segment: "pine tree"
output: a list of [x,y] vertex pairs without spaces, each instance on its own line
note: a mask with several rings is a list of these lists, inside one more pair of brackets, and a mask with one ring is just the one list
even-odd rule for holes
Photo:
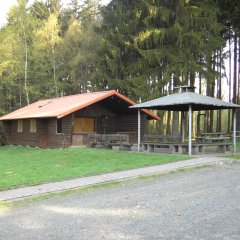
[[140,56],[134,46],[134,37],[141,28],[142,25],[139,13],[136,11],[138,7],[139,1],[131,1],[123,0],[125,1],[114,0],[107,6],[102,8],[102,12],[103,22],[100,30],[102,38],[101,47],[99,54],[99,61],[98,66],[99,70],[100,80],[97,84],[97,88],[110,89],[116,89],[120,92],[129,96],[134,99],[138,99],[141,95],[143,89],[146,90],[147,82],[139,81],[138,75],[131,66],[138,58]]
[[[230,0],[218,0],[217,2],[220,9],[219,20],[225,27],[222,33],[223,37],[229,42],[229,46],[233,45],[233,74],[230,74],[229,80],[231,84],[230,83],[229,90],[229,94],[232,98],[231,101],[235,103],[240,103],[240,49],[240,20],[239,16],[240,12],[240,2],[237,0],[228,1]],[[228,132],[230,129],[230,114],[229,112],[228,127]],[[237,111],[237,119],[240,119],[240,111]],[[237,129],[240,130],[240,125],[237,123]],[[229,50],[229,56],[231,56],[231,47]]]

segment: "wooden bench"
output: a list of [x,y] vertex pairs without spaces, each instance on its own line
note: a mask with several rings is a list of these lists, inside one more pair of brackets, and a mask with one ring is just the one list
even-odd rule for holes
[[206,142],[210,142],[208,143],[215,142],[220,142],[229,141],[230,139],[230,137],[228,136],[223,136],[219,137],[205,137],[204,140]]
[[144,152],[148,152],[165,153],[173,153],[174,149],[173,150],[173,146],[168,143],[160,143],[148,142],[144,142],[142,143],[141,144],[143,153]]
[[197,144],[198,146],[198,153],[201,154],[199,153],[204,153],[206,152],[206,148],[211,147],[216,147],[215,151],[218,153],[225,153],[226,151],[230,151],[233,144],[229,142],[224,142],[222,143],[203,143]]
[[90,142],[89,147],[91,146],[92,147],[96,147],[94,146],[100,143],[103,144],[103,140],[102,139],[101,134],[91,133],[92,134],[88,134],[88,137]]
[[114,134],[112,135],[107,135],[106,141],[106,145],[110,146],[113,150],[119,150],[126,151],[130,151],[131,144],[129,142],[129,136],[124,134]]
[[[165,153],[176,154],[187,154],[188,152],[188,144],[184,143],[152,143],[144,142],[146,143],[142,143],[142,151],[145,152]],[[192,153],[194,154],[198,154],[198,149],[196,145],[192,145]]]
[[[188,147],[189,147],[187,143],[157,143],[143,142],[141,145],[143,153],[144,152],[149,152],[162,153],[181,154],[187,154],[188,152]],[[209,147],[216,147],[216,152],[221,153],[225,153],[226,151],[230,151],[230,146],[231,148],[232,143],[227,143],[223,142],[225,143],[193,143],[192,146],[192,154],[198,154],[205,153],[208,146]]]
[[116,134],[127,135],[128,137],[129,144],[131,144],[131,145],[137,142],[138,137],[138,133],[136,132],[116,132]]
[[230,136],[227,136],[225,133],[221,132],[214,132],[210,133],[203,133],[197,138],[197,142],[206,143],[220,143],[228,141],[230,141]]
[[130,150],[129,136],[124,134],[89,134],[89,138],[91,142],[91,147],[102,148],[109,148],[123,150]]
[[160,142],[167,142],[165,143],[174,142],[180,142],[181,138],[182,138],[181,135],[177,134],[178,135],[170,134],[163,135],[149,134],[144,134],[143,137],[143,141],[146,142],[154,142],[152,143],[157,142],[157,143]]

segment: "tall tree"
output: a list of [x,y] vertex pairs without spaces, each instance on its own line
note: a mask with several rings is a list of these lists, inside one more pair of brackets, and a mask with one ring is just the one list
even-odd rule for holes
[[68,29],[65,34],[62,42],[59,48],[59,54],[62,63],[60,68],[61,80],[61,88],[63,93],[66,94],[82,93],[93,89],[94,87],[94,77],[96,73],[97,69],[95,62],[96,57],[96,52],[98,48],[98,42],[99,36],[93,31],[93,26],[89,25],[87,29],[83,27],[79,21],[73,18],[70,23]]
[[61,65],[62,89],[64,94],[85,92],[87,91],[96,89],[95,87],[98,80],[96,76],[98,69],[96,65],[97,51],[99,47],[100,37],[95,31],[96,26],[100,25],[99,10],[98,12],[99,5],[99,1],[72,1],[71,7],[68,12],[72,11],[73,13],[70,20],[66,25],[68,26],[66,31],[64,33],[62,44],[60,45],[59,52],[63,64]]
[[[143,94],[147,98],[145,92],[146,87],[152,93],[151,88],[160,88],[160,85],[166,85],[172,77],[181,79],[183,83],[194,84],[196,72],[201,72],[202,78],[209,79],[214,79],[215,71],[207,60],[213,51],[219,48],[223,42],[219,34],[221,27],[217,20],[217,11],[216,4],[211,0],[199,1],[195,0],[189,1],[166,1],[168,0],[156,1],[151,0],[145,1],[124,1],[114,0],[108,6],[103,9],[103,23],[102,27],[103,37],[102,67],[103,77],[107,79],[107,86],[114,86],[123,90],[133,91],[136,95]],[[138,86],[142,86],[142,91],[139,92]]]
[[[21,66],[19,74],[24,76],[23,77],[23,82],[26,99],[27,104],[31,103],[30,102],[29,95],[30,88],[29,85],[29,79],[28,75],[29,71],[29,60],[30,50],[29,50],[32,43],[32,33],[35,26],[35,20],[29,15],[27,6],[28,2],[28,0],[18,0],[18,5],[17,5],[10,10],[9,15],[9,23],[7,27],[10,29],[15,36],[15,38],[19,40],[19,53],[18,57],[19,61],[21,58]],[[21,76],[18,77],[21,78]]]
[[[116,88],[136,99],[142,96],[144,101],[160,95],[161,88],[165,89],[164,94],[173,90],[175,85],[184,84],[194,85],[196,76],[201,74],[201,79],[206,81],[213,82],[217,76],[217,72],[213,65],[211,56],[225,43],[219,33],[222,27],[218,22],[217,16],[218,10],[215,2],[210,0],[185,0],[181,1],[177,0],[170,1],[166,0],[156,1],[152,0],[140,1],[127,1],[113,0],[107,7],[103,8],[103,24],[101,29],[103,38],[102,51],[100,54],[100,71],[102,79],[103,87],[110,88]],[[167,88],[170,82],[172,82],[171,87]]]
[[19,67],[21,63],[19,59],[19,40],[9,27],[3,27],[0,32],[0,95],[1,99],[0,106],[0,112],[3,113],[13,110],[16,107],[21,107],[21,98],[20,98],[22,91],[22,84],[18,84],[19,72]]
[[[100,30],[102,38],[101,45],[101,49],[99,53],[98,65],[100,78],[98,85],[99,88],[114,88],[123,93],[130,96],[135,99],[138,99],[142,95],[142,100],[146,100],[146,92],[148,81],[147,76],[142,76],[141,81],[138,77],[139,73],[134,73],[132,66],[137,60],[140,55],[134,47],[134,37],[141,29],[142,21],[141,14],[137,13],[138,5],[141,5],[141,1],[113,0],[110,4],[102,9],[103,23]],[[144,93],[143,89],[145,90],[144,96],[140,93]]]
[[[59,92],[58,91],[58,79],[56,74],[57,68],[57,48],[61,42],[60,33],[60,25],[58,21],[58,16],[53,13],[49,15],[48,19],[43,21],[42,27],[36,30],[35,33],[34,51],[35,53],[36,62],[38,62],[40,67],[43,66],[43,68],[38,70],[45,72],[46,73],[45,77],[50,78],[53,80],[53,84],[54,88],[55,96],[58,96]],[[48,73],[48,72],[52,72],[52,78]]]
[[[240,41],[240,20],[239,16],[240,12],[240,2],[237,0],[231,0],[233,1],[225,0],[218,0],[217,2],[220,9],[219,19],[223,24],[225,27],[224,31],[222,33],[225,38],[225,39],[229,41],[229,45],[233,47],[233,74],[229,77],[232,77],[228,80],[231,82],[231,86],[230,91],[232,91],[232,102],[237,103],[239,102],[240,96],[240,92],[239,88],[240,82],[240,73],[239,75],[240,69],[240,50],[238,46]],[[237,115],[238,115],[237,119],[240,119],[240,111],[238,111]],[[238,131],[240,128],[240,124],[237,124]],[[231,51],[231,47],[230,46],[229,52]],[[231,42],[233,42],[232,46]],[[230,115],[229,113],[229,117],[230,119]]]

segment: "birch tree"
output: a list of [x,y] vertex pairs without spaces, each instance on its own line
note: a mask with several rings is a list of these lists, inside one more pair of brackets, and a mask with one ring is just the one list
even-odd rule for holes
[[29,68],[29,50],[31,43],[32,32],[34,27],[34,21],[32,17],[28,14],[28,7],[27,9],[28,0],[18,0],[18,4],[11,9],[9,13],[9,22],[7,27],[10,29],[15,36],[15,39],[18,40],[18,45],[17,47],[19,48],[18,55],[18,59],[20,62],[21,67],[19,68],[21,69],[20,74],[23,75],[23,83],[26,101],[27,105],[28,104],[30,103],[29,94],[29,80],[28,76]]
[[53,86],[53,90],[55,94],[56,97],[58,97],[58,89],[57,68],[57,49],[62,40],[60,36],[60,25],[58,21],[58,16],[54,13],[53,13],[49,15],[48,19],[43,21],[41,28],[37,29],[35,32],[35,41],[34,46],[35,58],[36,58],[38,62],[44,62],[44,66],[45,68],[41,69],[41,71],[45,71],[47,73],[49,69],[48,65],[50,66],[52,74]]

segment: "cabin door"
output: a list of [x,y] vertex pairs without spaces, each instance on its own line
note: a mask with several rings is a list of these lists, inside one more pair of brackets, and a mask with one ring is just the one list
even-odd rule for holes
[[43,147],[44,148],[48,147],[48,120],[46,119],[40,119],[37,121],[38,129],[39,143],[39,147]]
[[75,146],[82,145],[86,145],[89,143],[88,134],[94,132],[94,118],[88,118],[76,117],[78,118],[74,118],[73,135],[72,145]]
[[74,124],[73,133],[76,134],[86,133],[90,133],[94,132],[94,119],[92,118],[82,118],[78,117],[80,118],[74,118]]

